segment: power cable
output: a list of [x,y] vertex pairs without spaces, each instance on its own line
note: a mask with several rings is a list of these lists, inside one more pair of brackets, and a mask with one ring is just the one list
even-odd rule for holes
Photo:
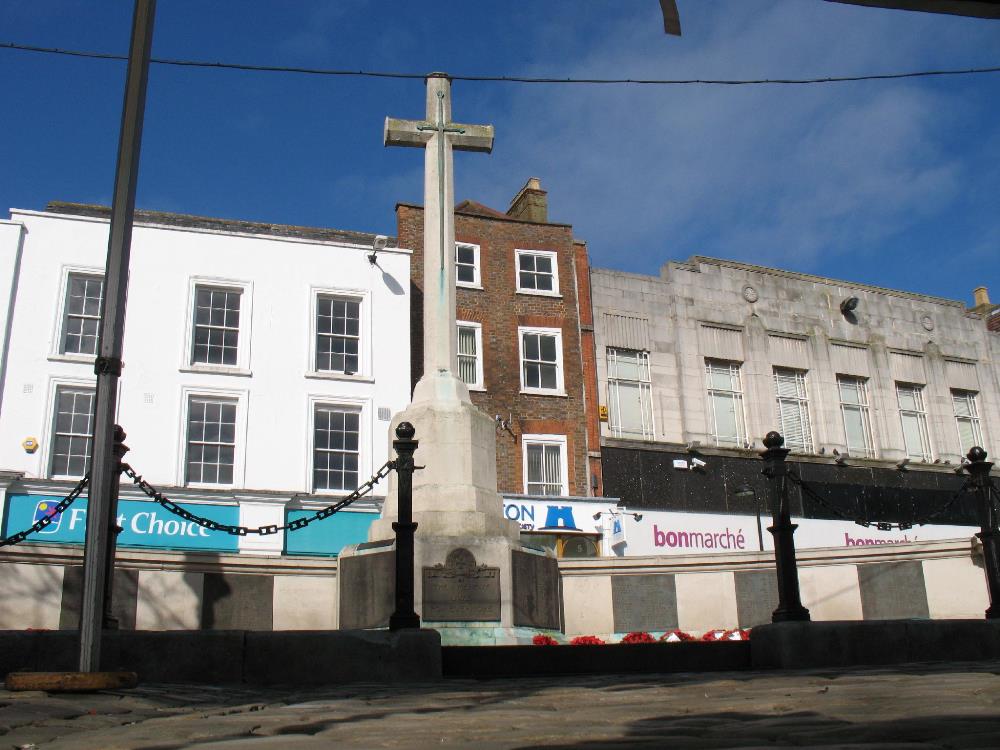
[[[448,75],[452,80],[467,81],[535,84],[648,85],[719,85],[728,86],[751,85],[796,85],[834,83],[999,73],[999,67],[915,71],[896,73],[792,79],[683,79],[573,78],[506,76]],[[416,73],[274,66],[157,58],[152,58],[150,63],[170,66],[331,76],[395,79],[425,79],[426,73]],[[0,48],[48,54],[107,60],[126,61],[128,56],[109,53],[42,47],[0,41]]]

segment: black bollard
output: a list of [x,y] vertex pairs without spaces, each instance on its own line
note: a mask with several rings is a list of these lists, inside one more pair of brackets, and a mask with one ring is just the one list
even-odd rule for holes
[[105,595],[104,600],[103,629],[114,630],[120,629],[118,620],[112,613],[114,578],[114,561],[116,553],[116,543],[117,537],[123,529],[117,523],[117,512],[120,489],[120,479],[124,454],[131,450],[123,443],[127,436],[122,427],[116,424],[113,427],[113,444],[112,451],[115,469],[113,473],[110,515],[110,525],[108,537],[104,584]]
[[413,457],[419,442],[414,439],[415,429],[409,422],[401,422],[395,429],[397,439],[392,442],[396,454],[398,520],[391,525],[396,534],[395,577],[395,610],[389,620],[389,630],[396,630],[420,627],[420,619],[414,608],[414,533],[418,525],[412,522],[412,478],[415,466]]
[[985,614],[986,619],[1000,618],[1000,532],[997,527],[997,514],[991,498],[991,484],[990,473],[994,463],[987,461],[987,452],[979,446],[973,446],[967,456],[969,462],[966,467],[970,474],[979,497],[979,510],[981,531],[975,535],[981,540],[983,548],[984,564],[990,601],[990,605]]
[[772,622],[793,621],[810,621],[809,611],[801,604],[793,535],[797,526],[791,523],[788,499],[786,458],[790,450],[783,447],[784,439],[777,431],[767,433],[763,441],[766,448],[761,454],[766,466],[762,472],[769,480],[771,507],[773,525],[767,528],[774,538],[776,568],[779,602],[772,615]]

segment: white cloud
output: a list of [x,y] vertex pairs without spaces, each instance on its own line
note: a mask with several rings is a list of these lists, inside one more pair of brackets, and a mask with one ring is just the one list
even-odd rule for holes
[[[588,240],[595,263],[654,273],[662,260],[698,252],[808,269],[823,259],[845,257],[872,248],[959,201],[975,155],[954,139],[953,128],[976,117],[972,104],[946,84],[906,81],[787,87],[522,87],[506,91],[509,109],[497,122],[497,148],[490,164],[467,164],[471,174],[459,175],[460,197],[476,196],[501,208],[529,174],[541,177],[550,194],[550,218],[573,223],[578,235]],[[572,29],[564,30],[563,48],[577,52],[559,69],[575,77],[794,77],[910,69],[974,59],[996,48],[997,28],[923,14],[898,14],[818,2],[741,2],[681,5],[685,29],[694,43],[662,37],[654,12],[644,12],[641,20],[622,17],[584,45]],[[538,34],[547,45],[560,44],[549,27]],[[550,69],[558,45],[536,67]]]

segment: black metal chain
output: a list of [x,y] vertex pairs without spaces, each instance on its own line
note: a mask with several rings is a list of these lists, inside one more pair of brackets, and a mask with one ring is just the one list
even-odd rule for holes
[[995,510],[1000,514],[1000,490],[992,481],[990,478],[989,483],[989,491],[993,498],[992,502]]
[[82,477],[68,495],[55,505],[55,509],[48,513],[36,522],[29,528],[5,538],[0,539],[0,547],[15,545],[21,543],[29,536],[49,526],[57,515],[65,511],[80,495],[89,482],[89,473]]
[[272,535],[284,530],[293,531],[301,529],[316,521],[325,519],[343,509],[368,493],[397,466],[395,461],[390,460],[385,463],[373,476],[348,495],[308,516],[294,520],[282,525],[268,525],[255,528],[223,524],[194,514],[167,498],[135,472],[130,465],[122,463],[122,472],[149,498],[171,513],[204,528],[215,531],[222,531],[235,536],[246,536],[252,534],[263,536]]
[[915,525],[925,525],[945,513],[972,484],[971,478],[966,479],[963,485],[940,507],[931,513],[915,518],[911,521],[894,523],[882,521],[873,521],[869,519],[858,519],[846,513],[817,493],[794,473],[788,471],[788,477],[811,499],[819,505],[843,520],[868,528],[873,526],[882,531],[889,531],[897,529],[903,531],[910,529]]

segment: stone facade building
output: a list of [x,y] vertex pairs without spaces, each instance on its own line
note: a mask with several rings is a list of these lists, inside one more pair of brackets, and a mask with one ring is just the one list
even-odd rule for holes
[[[978,444],[993,452],[1000,446],[1000,336],[988,330],[981,316],[955,301],[705,257],[693,257],[689,261],[667,263],[658,278],[595,268],[592,273],[605,492],[630,508],[657,508],[718,513],[751,512],[764,491],[760,470],[761,438],[772,429],[782,432],[802,475],[854,517],[903,522],[940,506],[962,482],[955,472],[971,445]],[[820,518],[837,517],[795,491],[792,515]],[[961,501],[938,519],[942,523],[975,524],[974,508]]]
[[[497,420],[497,477],[500,494],[542,496],[591,496],[601,474],[596,418],[592,418],[588,433],[588,414],[596,415],[596,401],[589,410],[587,400],[595,395],[586,387],[587,373],[593,373],[593,347],[589,295],[589,267],[586,245],[573,237],[572,226],[548,221],[546,193],[535,178],[529,180],[504,213],[468,200],[455,207],[458,362],[459,375],[469,386],[474,403]],[[417,205],[397,205],[398,245],[412,249],[411,278],[411,377],[414,384],[422,374],[423,207]]]

